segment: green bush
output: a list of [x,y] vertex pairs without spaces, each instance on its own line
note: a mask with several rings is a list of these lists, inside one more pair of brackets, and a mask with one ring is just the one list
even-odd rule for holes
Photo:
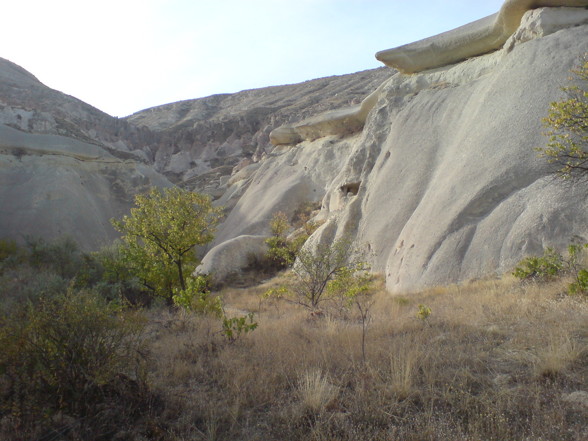
[[64,415],[76,421],[77,426],[90,431],[81,438],[94,439],[92,432],[98,425],[102,430],[119,430],[114,425],[124,424],[133,412],[149,407],[142,371],[142,322],[138,314],[123,310],[90,291],[70,291],[42,299],[35,304],[18,305],[10,314],[0,317],[0,385],[0,416],[8,416],[15,428],[32,430],[54,426],[56,415]]
[[78,276],[76,282],[77,286],[84,287],[91,287],[108,300],[117,301],[123,303],[129,303],[135,305],[150,305],[152,298],[147,292],[145,288],[140,284],[138,278],[133,275],[129,266],[125,263],[120,242],[116,242],[111,245],[91,254],[85,261],[82,270]]
[[531,256],[523,259],[514,270],[513,275],[519,279],[526,280],[546,281],[565,274],[573,276],[574,280],[568,287],[569,294],[584,294],[588,293],[588,271],[585,267],[586,251],[588,244],[570,244],[568,248],[567,258],[566,258],[551,248],[545,249],[543,257]]
[[174,289],[173,301],[174,305],[182,308],[186,310],[200,314],[209,314],[217,317],[221,317],[223,313],[222,305],[220,297],[212,297],[209,289],[210,281],[207,276],[200,275],[196,277],[191,277],[186,279],[186,289]]
[[588,270],[584,269],[580,269],[576,275],[576,280],[568,286],[569,293],[573,295],[578,294],[586,294],[588,291]]
[[430,316],[432,312],[431,308],[423,304],[419,304],[418,306],[418,310],[416,314],[416,317],[421,320],[421,321],[426,322]]
[[253,331],[258,327],[258,323],[254,321],[254,313],[248,313],[247,315],[232,317],[223,316],[222,323],[222,333],[229,342],[234,342],[243,335]]
[[26,245],[28,249],[28,261],[30,265],[36,268],[57,273],[61,277],[70,279],[76,277],[82,266],[82,253],[74,240],[68,237],[63,237],[53,241],[49,242],[41,238],[36,238],[26,237]]
[[0,273],[6,268],[14,266],[22,261],[23,254],[23,250],[18,246],[14,240],[8,239],[0,239]]
[[270,228],[272,235],[265,241],[268,246],[268,250],[265,257],[277,271],[293,265],[299,252],[306,241],[321,224],[309,220],[308,217],[296,218],[300,229],[290,236],[288,234],[293,228],[284,212],[275,212],[270,222]]
[[291,266],[295,259],[296,251],[289,240],[287,238],[288,233],[292,228],[285,213],[281,212],[275,212],[270,222],[271,236],[265,241],[268,246],[268,250],[265,257],[274,265],[276,270],[282,269]]
[[268,291],[263,296],[267,298],[278,298],[295,303],[314,311],[318,309],[320,304],[327,300],[337,299],[349,304],[353,304],[356,298],[370,291],[372,287],[367,265],[362,261],[353,257],[354,251],[348,238],[342,238],[331,244],[320,245],[313,250],[307,249],[302,249],[296,254],[297,260],[294,266],[290,283]]
[[11,310],[15,305],[28,302],[36,303],[40,297],[50,297],[66,290],[70,281],[52,272],[37,270],[26,265],[21,265],[6,270],[0,274],[0,313]]
[[513,273],[514,277],[524,280],[548,280],[558,276],[564,268],[564,261],[562,255],[558,253],[552,248],[546,248],[542,257],[532,256],[528,257],[519,262]]

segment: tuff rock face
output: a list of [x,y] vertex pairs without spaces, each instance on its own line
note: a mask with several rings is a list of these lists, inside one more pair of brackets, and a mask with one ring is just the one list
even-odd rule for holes
[[501,8],[497,13],[445,33],[399,47],[378,52],[376,58],[391,67],[395,68],[404,73],[414,73],[451,64],[501,48],[520,25],[522,17],[528,12],[542,7],[588,7],[588,0],[505,0]]
[[96,249],[118,236],[110,224],[110,219],[128,212],[133,200],[133,195],[154,185],[161,186],[173,185],[164,176],[154,171],[149,162],[149,147],[145,141],[151,134],[112,117],[76,99],[46,87],[32,75],[9,61],[0,58],[0,237],[22,240],[25,235],[51,239],[66,235],[74,237],[84,249]]
[[393,73],[390,69],[381,68],[352,74],[313,80],[298,84],[243,91],[235,94],[216,95],[205,98],[183,101],[140,111],[126,118],[130,124],[157,134],[159,143],[154,158],[154,167],[177,183],[187,188],[210,194],[218,198],[226,192],[228,180],[243,168],[264,158],[273,149],[268,135],[276,127],[336,108],[346,107],[360,102]]
[[385,68],[349,75],[176,103],[142,111],[120,121],[74,99],[47,88],[25,70],[0,59],[0,236],[34,234],[49,237],[70,233],[87,248],[95,248],[115,236],[107,220],[128,211],[133,194],[152,185],[180,185],[212,194],[218,204],[227,207],[227,216],[204,260],[204,266],[228,274],[246,263],[249,252],[261,253],[269,221],[277,210],[292,215],[299,206],[310,202],[321,206],[316,219],[325,222],[310,239],[308,247],[349,234],[377,272],[385,274],[389,289],[398,292],[428,285],[450,283],[510,270],[520,258],[549,246],[562,248],[573,239],[588,241],[586,187],[567,187],[550,177],[550,168],[532,149],[545,144],[541,122],[551,102],[562,98],[561,86],[566,84],[570,70],[588,50],[588,11],[584,8],[543,8],[527,11],[520,19],[520,25],[499,50],[454,64],[407,75]]
[[[267,234],[267,223],[273,212],[280,210],[291,213],[303,201],[322,201],[322,209],[318,217],[327,222],[312,236],[310,246],[320,242],[329,243],[343,235],[351,235],[356,245],[364,250],[375,271],[385,273],[389,290],[402,291],[429,285],[449,283],[510,270],[525,255],[542,252],[544,246],[563,247],[573,239],[588,241],[588,206],[583,186],[566,187],[550,176],[550,166],[537,157],[533,147],[545,145],[541,122],[551,102],[562,98],[561,86],[566,84],[570,70],[588,49],[588,10],[560,8],[529,11],[523,19],[522,26],[505,44],[504,49],[456,64],[411,75],[397,73],[378,88],[376,101],[367,116],[363,130],[353,135],[342,133],[302,141],[295,145],[277,147],[270,158],[261,162],[248,187],[222,226],[216,240],[217,245],[240,234]],[[331,114],[317,119],[322,124],[331,118]]]
[[355,74],[316,80],[296,85],[274,87],[175,103],[137,113],[125,119],[114,118],[72,97],[47,87],[31,74],[8,60],[0,59],[0,236],[22,240],[24,236],[38,236],[50,239],[65,235],[73,236],[85,249],[96,249],[118,237],[109,220],[129,212],[135,194],[153,186],[169,186],[173,183],[223,199],[223,206],[234,204],[267,150],[272,150],[268,133],[279,125],[306,115],[358,102],[392,73],[385,68]]

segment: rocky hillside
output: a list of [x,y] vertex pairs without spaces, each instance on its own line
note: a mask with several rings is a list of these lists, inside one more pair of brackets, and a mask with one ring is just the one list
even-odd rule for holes
[[121,158],[134,158],[150,163],[158,141],[157,135],[109,115],[73,97],[47,87],[34,76],[21,67],[7,60],[0,58],[0,124],[11,127],[26,133],[58,135],[100,145]]
[[0,59],[0,236],[23,240],[24,236],[39,236],[49,239],[65,235],[73,236],[85,249],[95,249],[116,237],[109,220],[129,211],[134,194],[152,185],[167,186],[172,185],[164,176],[154,171],[151,165],[149,144],[157,137],[147,130],[138,128],[112,117],[74,98],[47,87],[22,68],[4,59]]
[[[314,135],[295,144],[277,147],[247,179],[249,184],[217,234],[216,247],[209,252],[200,270],[231,268],[236,256],[244,256],[238,239],[250,244],[253,236],[264,235],[273,212],[281,210],[291,214],[300,204],[310,201],[322,203],[318,219],[326,222],[311,238],[311,243],[331,243],[337,238],[349,234],[377,271],[385,274],[389,290],[402,291],[430,285],[451,283],[508,271],[525,255],[541,253],[545,246],[563,247],[572,240],[588,241],[588,205],[585,186],[566,187],[550,176],[551,168],[533,149],[546,144],[541,119],[546,115],[551,102],[562,98],[561,86],[567,83],[571,70],[588,50],[588,11],[582,8],[546,8],[526,12],[519,28],[499,50],[457,63],[411,74],[396,73],[365,101],[371,106],[362,130],[352,135],[339,134],[341,115],[360,115],[359,109],[336,113],[288,127],[285,133],[332,133],[313,140]],[[234,177],[227,193],[238,190],[239,181]],[[312,131],[313,124],[327,129]]]
[[174,103],[139,112],[126,119],[114,118],[77,99],[45,86],[33,75],[10,61],[0,58],[0,237],[42,236],[47,239],[70,234],[86,249],[96,248],[117,237],[108,220],[129,211],[134,194],[152,185],[167,186],[173,183],[221,197],[231,176],[244,167],[259,161],[271,147],[268,135],[278,125],[327,109],[349,104],[361,99],[391,74],[390,69],[383,68],[356,74],[321,79],[295,85],[273,87]]
[[278,126],[296,121],[325,111],[358,103],[393,74],[391,69],[381,68],[348,75],[329,77],[292,85],[271,87],[178,102],[144,110],[127,117],[129,123],[143,129],[147,128],[161,136],[160,145],[154,157],[154,164],[157,169],[178,184],[219,197],[226,189],[225,184],[231,175],[248,164],[259,162],[272,148],[268,134]]
[[[588,49],[588,12],[585,7],[539,9],[539,5],[565,6],[566,0],[527,2],[508,0],[497,15],[431,39],[385,52],[387,62],[410,74],[385,68],[302,83],[184,101],[141,111],[122,120],[111,117],[71,97],[44,87],[33,75],[5,60],[0,60],[0,236],[39,235],[51,237],[69,233],[90,249],[116,236],[107,220],[128,210],[134,193],[153,185],[179,185],[211,194],[228,212],[201,267],[222,274],[239,269],[251,252],[261,252],[272,214],[280,210],[292,215],[300,205],[316,204],[320,209],[316,219],[325,222],[310,239],[309,247],[350,235],[377,272],[385,274],[389,290],[397,291],[448,283],[509,271],[525,254],[540,253],[545,246],[563,247],[572,240],[588,241],[588,203],[584,186],[566,187],[550,178],[551,166],[537,157],[534,148],[545,144],[541,122],[551,102],[560,99],[571,69]],[[575,6],[587,6],[588,0],[569,0]]]

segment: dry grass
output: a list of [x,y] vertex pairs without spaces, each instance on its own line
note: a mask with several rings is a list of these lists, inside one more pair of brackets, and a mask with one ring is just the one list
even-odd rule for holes
[[[161,438],[173,440],[464,440],[553,440],[576,441],[588,439],[588,407],[566,397],[588,390],[588,301],[565,296],[565,281],[545,285],[521,284],[508,278],[503,280],[486,280],[395,296],[378,292],[367,332],[366,361],[361,358],[361,327],[354,313],[317,318],[291,305],[260,301],[260,296],[274,281],[249,289],[226,289],[220,294],[232,311],[255,311],[259,328],[231,344],[223,340],[217,320],[160,312],[152,319],[152,383],[167,404],[161,425]],[[415,318],[419,303],[431,307],[432,315],[425,321]]]
[[299,378],[297,390],[302,408],[305,412],[320,413],[324,411],[328,406],[332,404],[338,394],[338,387],[332,384],[328,378],[328,374],[324,374],[320,369],[314,369],[304,372]]

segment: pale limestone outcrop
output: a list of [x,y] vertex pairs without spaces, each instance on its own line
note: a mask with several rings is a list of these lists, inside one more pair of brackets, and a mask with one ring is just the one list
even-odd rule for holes
[[57,135],[27,133],[0,124],[0,238],[11,238],[21,241],[25,236],[40,237],[50,240],[66,235],[74,238],[84,250],[94,250],[111,242],[118,234],[110,223],[110,219],[127,213],[133,203],[133,194],[147,190],[151,185],[162,186],[172,186],[170,182],[146,164],[132,160],[123,160],[114,156],[99,146]]
[[195,274],[210,274],[214,282],[219,282],[228,276],[236,272],[252,263],[252,259],[262,257],[267,251],[267,246],[265,242],[266,236],[242,235],[217,245],[208,252],[200,264],[196,269]]
[[[378,52],[376,58],[403,73],[414,73],[443,66],[500,49],[504,45],[508,50],[516,43],[548,35],[560,29],[586,23],[588,12],[579,6],[588,6],[588,0],[555,0],[551,1],[507,0],[498,13],[451,31],[394,49]],[[309,118],[297,123],[278,127],[269,134],[272,145],[293,145],[305,140],[313,140],[323,136],[332,135],[344,136],[360,131],[363,127],[368,114],[379,98],[381,89],[379,87],[358,106],[333,111]],[[571,6],[567,8],[541,8],[543,6]],[[513,35],[518,28],[518,35]]]
[[[561,98],[560,87],[566,83],[571,69],[588,49],[588,26],[582,24],[548,35],[551,30],[565,26],[566,8],[548,9],[528,12],[519,30],[505,49],[467,60],[461,63],[411,75],[398,73],[382,85],[362,131],[347,137],[331,136],[300,142],[296,147],[280,146],[262,163],[218,233],[217,243],[245,234],[266,234],[271,213],[281,210],[291,214],[300,201],[323,199],[319,217],[326,222],[311,238],[311,243],[329,243],[345,234],[352,235],[356,246],[364,249],[374,271],[385,274],[388,288],[397,292],[509,271],[525,255],[542,252],[544,246],[563,247],[573,239],[588,241],[588,204],[583,187],[567,188],[550,177],[550,165],[536,156],[534,148],[545,144],[541,122],[551,102]],[[577,10],[576,18],[586,11]]]
[[588,0],[506,0],[498,13],[450,31],[419,41],[395,48],[378,52],[375,57],[388,66],[396,69],[404,73],[413,73],[448,65],[479,55],[499,49],[516,30],[519,26],[524,15],[528,10],[544,7],[583,7],[588,6]]
[[296,144],[304,140],[313,140],[322,137],[334,134],[345,135],[351,134],[361,130],[369,112],[377,100],[379,89],[377,90],[364,99],[360,105],[346,109],[336,110],[306,119],[294,125],[282,126],[277,128],[270,133],[270,142],[274,145],[285,145]]

